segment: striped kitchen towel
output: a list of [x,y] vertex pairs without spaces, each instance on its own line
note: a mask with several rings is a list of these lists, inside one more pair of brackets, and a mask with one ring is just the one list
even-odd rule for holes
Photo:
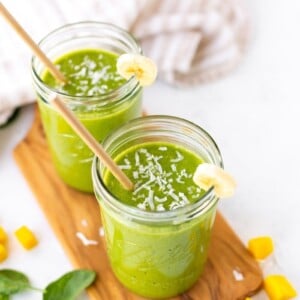
[[[160,79],[177,86],[190,86],[215,79],[225,74],[238,64],[245,50],[248,34],[248,23],[245,10],[241,3],[242,0],[158,0],[69,0],[4,0],[3,3],[20,22],[37,42],[51,30],[64,24],[87,20],[110,22],[120,26],[131,32],[139,41],[146,55],[154,59],[158,66]],[[7,119],[15,107],[34,101],[34,95],[31,84],[30,73],[30,52],[4,21],[0,16],[0,125]]]

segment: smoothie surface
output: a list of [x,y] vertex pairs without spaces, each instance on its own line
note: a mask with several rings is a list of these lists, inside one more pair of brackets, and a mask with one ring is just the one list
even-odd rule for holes
[[116,89],[124,84],[127,81],[117,73],[116,66],[118,56],[117,54],[100,49],[81,49],[79,50],[74,50],[65,54],[54,61],[55,65],[57,65],[61,72],[65,75],[68,80],[67,84],[63,85],[59,85],[53,76],[47,70],[42,77],[43,81],[51,87],[59,90],[62,92],[71,96],[98,96]]
[[[116,68],[117,54],[100,49],[87,49],[75,50],[68,52],[57,58],[54,62],[68,79],[68,83],[63,86],[59,85],[47,70],[40,76],[46,84],[51,87],[57,89],[61,92],[70,96],[79,96],[78,100],[82,100],[82,105],[73,105],[72,101],[68,101],[69,107],[76,115],[81,122],[96,139],[101,143],[106,136],[121,125],[128,121],[141,115],[142,95],[142,90],[129,91],[121,100],[120,102],[116,91],[116,97],[106,97],[105,94],[122,86],[126,81],[117,74]],[[38,95],[40,109],[44,128],[49,144],[53,162],[61,178],[69,185],[85,192],[93,192],[93,188],[91,176],[91,166],[94,155],[92,152],[78,136],[64,119],[49,105],[48,100]],[[86,97],[95,96],[94,105],[84,104]]]
[[126,191],[114,177],[109,173],[103,178],[107,187],[118,200],[128,205],[133,206],[148,211],[163,211],[172,210],[197,201],[205,192],[195,185],[192,178],[197,166],[204,161],[199,156],[185,149],[178,145],[162,142],[148,142],[130,148],[118,155],[115,160],[118,165],[127,175],[131,179],[135,186],[133,191]]

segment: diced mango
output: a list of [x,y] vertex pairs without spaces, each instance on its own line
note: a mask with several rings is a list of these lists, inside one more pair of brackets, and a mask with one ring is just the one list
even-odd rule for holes
[[7,240],[7,235],[3,227],[1,225],[0,227],[0,242],[1,244],[5,244]]
[[3,244],[0,244],[0,263],[4,261],[8,256],[8,254],[7,250]]
[[246,297],[245,300],[252,300],[252,298],[248,297]]
[[272,237],[265,236],[261,236],[263,237],[259,237],[251,239],[248,242],[248,249],[256,259],[260,260],[264,259],[271,254],[274,250],[274,246],[273,241],[271,238]]
[[265,278],[264,283],[264,287],[270,299],[271,300],[286,300],[291,299],[297,296],[297,292],[296,291],[286,278],[282,275],[270,275]]
[[15,234],[17,238],[22,245],[25,249],[29,250],[36,246],[38,243],[38,242],[33,232],[26,226],[23,226],[21,227],[15,231]]

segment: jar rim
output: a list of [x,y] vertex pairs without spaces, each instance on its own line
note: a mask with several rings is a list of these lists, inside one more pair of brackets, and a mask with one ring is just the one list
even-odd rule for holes
[[[124,84],[115,89],[97,96],[82,96],[70,95],[56,88],[54,88],[45,83],[40,76],[37,71],[35,65],[38,59],[34,54],[31,59],[31,71],[33,79],[35,84],[42,89],[48,94],[52,96],[56,95],[61,96],[64,101],[70,102],[73,104],[78,104],[80,105],[84,103],[84,105],[94,104],[98,104],[103,102],[103,105],[107,105],[105,100],[110,100],[110,103],[117,99],[118,100],[122,100],[128,94],[128,90],[133,91],[141,88],[138,80],[133,76],[127,80]],[[118,34],[124,35],[129,42],[133,44],[137,54],[142,54],[142,50],[135,39],[130,33],[118,26],[107,22],[89,21],[82,21],[80,22],[75,22],[66,24],[55,29],[50,32],[45,36],[38,42],[38,46],[42,48],[43,44],[47,42],[49,38],[50,38],[67,30],[73,29],[77,27],[88,26],[92,26],[96,28],[108,30],[114,30]]]
[[[112,194],[106,186],[102,178],[101,171],[99,170],[103,165],[98,157],[95,156],[92,165],[92,175],[94,186],[94,190],[101,195],[102,200],[112,208],[120,212],[125,213],[130,216],[141,221],[148,221],[152,223],[176,221],[177,222],[183,221],[192,216],[200,213],[202,214],[211,209],[218,202],[219,198],[215,195],[213,186],[208,190],[196,201],[188,205],[171,210],[165,211],[144,211],[138,208],[125,204]],[[223,168],[223,160],[219,149],[216,143],[209,133],[201,127],[192,122],[179,117],[163,115],[150,115],[152,116],[141,117],[131,120],[108,136],[104,141],[103,144],[105,150],[109,143],[113,141],[114,136],[117,136],[122,130],[127,131],[134,124],[140,122],[147,122],[165,120],[176,123],[176,125],[187,125],[200,132],[204,135],[214,149],[219,166]]]

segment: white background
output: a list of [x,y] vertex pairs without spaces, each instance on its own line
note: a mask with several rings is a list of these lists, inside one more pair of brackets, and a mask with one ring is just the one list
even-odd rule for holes
[[[144,106],[149,114],[167,114],[183,117],[195,122],[210,132],[217,142],[223,155],[226,169],[234,175],[238,183],[238,190],[233,198],[222,201],[220,210],[244,242],[250,238],[260,235],[269,235],[275,240],[277,267],[271,267],[287,276],[300,293],[300,236],[300,133],[300,78],[299,74],[300,62],[300,1],[284,0],[249,0],[247,4],[252,21],[252,32],[248,51],[241,65],[227,77],[216,82],[189,89],[177,89],[160,82],[146,89],[144,97]],[[61,247],[12,157],[12,149],[24,136],[31,124],[33,115],[33,108],[29,106],[21,111],[19,118],[7,128],[0,131],[0,224],[6,228],[10,236],[10,258],[0,265],[0,268],[15,268],[28,274],[34,286],[43,287],[49,282],[72,268],[66,255]],[[39,246],[30,252],[23,251],[13,237],[12,232],[23,223],[34,229],[40,241]],[[34,300],[41,299],[40,295],[30,292],[12,298],[21,300],[26,299]]]

